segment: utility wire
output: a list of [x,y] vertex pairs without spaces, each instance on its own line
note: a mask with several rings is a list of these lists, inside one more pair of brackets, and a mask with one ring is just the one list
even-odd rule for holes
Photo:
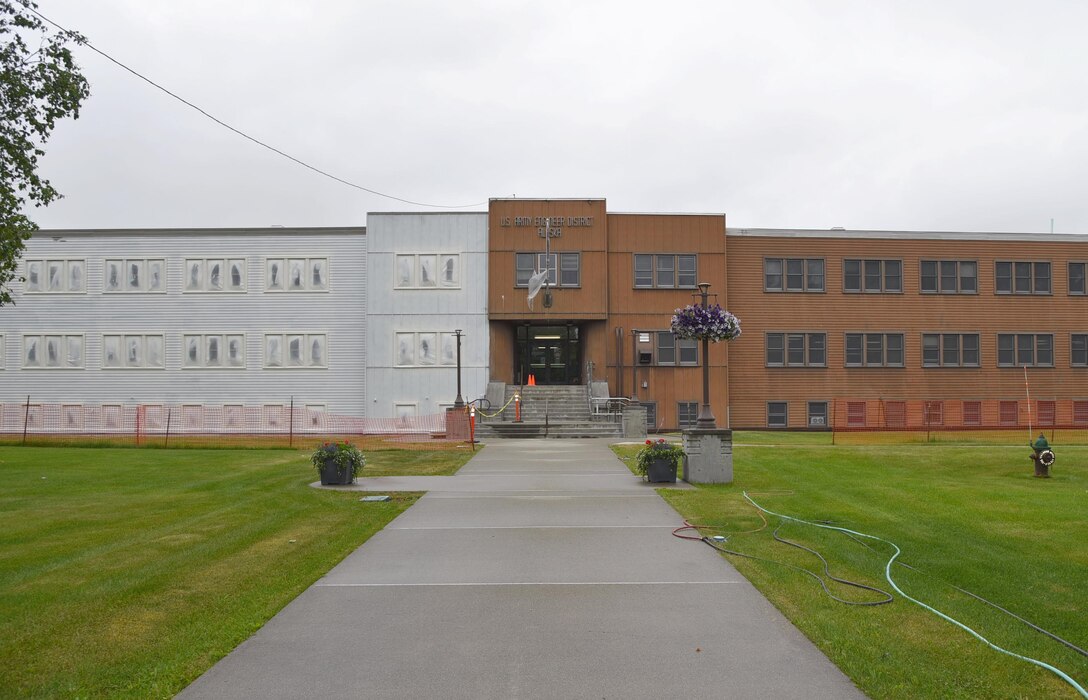
[[67,29],[42,14],[22,0],[18,0],[25,9],[70,36],[83,38],[80,43],[118,66],[223,127],[240,136],[297,164],[328,178],[353,188],[381,197],[417,206],[445,209],[457,209],[486,205],[487,201],[461,205],[441,205],[415,201],[380,192],[348,181],[309,164],[236,128],[214,116],[195,104],[187,100],[109,55],[96,47],[78,33]]

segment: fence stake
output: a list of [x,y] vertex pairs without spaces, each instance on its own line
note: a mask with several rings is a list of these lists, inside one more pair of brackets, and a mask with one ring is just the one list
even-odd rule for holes
[[168,443],[170,431],[172,414],[172,407],[168,409],[168,417],[164,442],[164,448],[168,447]]
[[135,445],[138,447],[140,444],[140,419],[142,411],[142,406],[138,404],[136,408],[135,423]]
[[30,395],[28,395],[25,406],[24,421],[24,425],[22,439],[22,444],[25,445],[26,443],[27,433],[28,419],[30,403]]
[[289,447],[293,447],[293,429],[294,407],[294,400],[292,395],[290,404],[289,427]]

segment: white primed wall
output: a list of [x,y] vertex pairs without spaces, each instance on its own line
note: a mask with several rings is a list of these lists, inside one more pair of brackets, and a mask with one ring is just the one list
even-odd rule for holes
[[[463,332],[461,357],[462,397],[467,401],[483,396],[489,376],[489,328],[487,318],[487,265],[488,245],[486,213],[369,213],[368,217],[367,298],[367,416],[393,417],[398,405],[412,404],[419,415],[433,414],[456,398],[457,379],[455,366],[396,366],[396,333],[448,333],[460,328]],[[395,287],[396,254],[458,254],[460,288],[399,289]]]
[[[138,230],[39,231],[27,243],[20,272],[25,273],[27,259],[84,259],[85,293],[27,294],[23,283],[12,284],[16,305],[0,309],[0,335],[4,336],[0,388],[0,402],[23,402],[29,394],[35,403],[112,404],[269,404],[325,405],[330,412],[364,416],[366,352],[365,330],[367,241],[364,227],[308,229]],[[327,257],[328,292],[265,292],[265,260],[270,257]],[[327,368],[264,368],[264,333],[323,333],[326,337]],[[35,333],[84,333],[83,369],[24,369],[22,336]],[[184,334],[245,334],[245,367],[226,369],[184,369],[182,339]],[[163,334],[165,356],[163,369],[103,369],[103,334]],[[105,293],[105,260],[119,258],[166,259],[166,293]],[[247,292],[183,292],[186,258],[245,258]]]

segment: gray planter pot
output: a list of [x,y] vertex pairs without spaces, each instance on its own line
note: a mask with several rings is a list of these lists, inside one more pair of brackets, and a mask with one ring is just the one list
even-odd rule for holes
[[321,485],[348,485],[353,483],[352,470],[348,468],[340,470],[334,460],[326,460],[320,471]]
[[646,471],[647,481],[653,483],[675,483],[677,479],[677,467],[676,463],[669,459],[654,459],[649,464]]

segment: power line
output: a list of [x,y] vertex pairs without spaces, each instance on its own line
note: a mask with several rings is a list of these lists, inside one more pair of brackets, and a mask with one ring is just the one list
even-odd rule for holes
[[20,4],[31,13],[68,35],[81,38],[80,43],[113,63],[228,130],[252,142],[316,173],[348,186],[374,195],[408,204],[430,208],[453,209],[465,208],[486,205],[487,201],[461,205],[441,205],[415,201],[380,192],[357,184],[339,177],[307,163],[236,128],[214,116],[195,104],[185,99],[97,48],[78,33],[69,30],[43,15],[23,0],[19,0]]

